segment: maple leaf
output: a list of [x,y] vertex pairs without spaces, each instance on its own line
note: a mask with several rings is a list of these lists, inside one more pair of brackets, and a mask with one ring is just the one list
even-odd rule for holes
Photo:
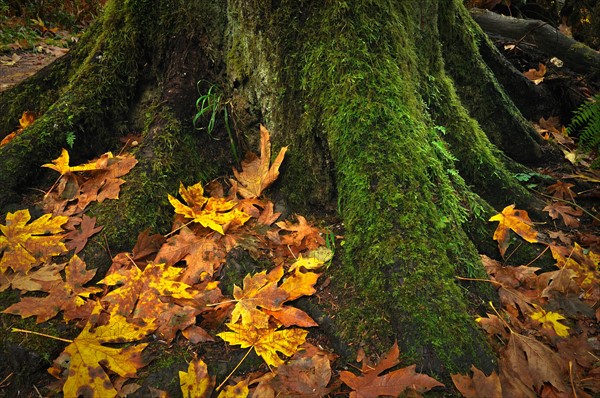
[[157,262],[165,263],[170,266],[182,260],[186,262],[187,266],[184,270],[180,280],[191,285],[212,276],[220,267],[224,262],[226,257],[226,253],[221,246],[212,237],[206,236],[200,237],[193,232],[187,227],[182,227],[179,232],[168,239],[161,247],[156,257]]
[[547,211],[552,218],[555,219],[559,216],[563,219],[565,226],[570,227],[576,228],[580,226],[579,220],[572,216],[577,217],[583,215],[583,211],[580,209],[575,209],[570,206],[563,204],[559,202],[553,202],[544,207],[543,211]]
[[200,224],[204,227],[209,228],[224,235],[224,231],[223,226],[230,224],[235,225],[242,225],[251,217],[235,207],[236,203],[232,201],[228,201],[223,198],[207,198],[203,196],[204,191],[201,182],[187,188],[180,183],[179,193],[186,202],[187,206],[169,194],[168,199],[175,209],[175,212],[193,220],[195,222]]
[[569,337],[569,327],[558,322],[565,319],[567,319],[558,313],[550,311],[546,311],[542,308],[536,305],[537,311],[528,315],[533,319],[540,322],[543,326],[545,328],[554,330],[558,336],[565,337]]
[[[120,348],[109,347],[102,345],[108,343],[120,343],[133,342],[143,339],[156,328],[151,319],[132,323],[128,322],[126,318],[114,313],[110,315],[109,324],[98,326],[89,321],[79,335],[67,346],[63,352],[54,362],[49,372],[59,379],[64,369],[67,377],[63,387],[65,397],[77,397],[82,396],[86,398],[101,397],[114,397],[118,394],[105,370],[109,370],[122,377],[129,378],[134,377],[138,369],[145,366],[141,353],[148,344],[146,343]],[[98,304],[93,311],[93,315],[98,315],[103,308]]]
[[209,398],[215,386],[215,378],[210,376],[208,373],[207,365],[200,359],[194,357],[189,364],[187,372],[179,371],[180,386],[184,398]]
[[63,237],[61,226],[67,222],[68,218],[63,216],[53,216],[49,214],[45,214],[31,223],[27,224],[31,218],[29,210],[25,209],[12,213],[8,213],[6,217],[6,225],[0,225],[0,249],[3,253],[0,263],[0,272],[4,272],[9,268],[21,272],[26,273],[33,267],[49,261],[51,257],[66,253],[67,249],[61,241]]
[[302,347],[292,358],[282,365],[278,367],[275,376],[256,388],[265,388],[267,384],[273,390],[273,396],[290,396],[308,398],[320,398],[328,395],[335,388],[327,387],[332,377],[331,362],[334,356],[306,342]]
[[65,282],[60,279],[50,285],[48,292],[48,296],[42,297],[22,297],[20,302],[13,304],[2,312],[21,316],[23,318],[36,315],[36,323],[45,322],[58,314],[58,312],[63,311],[63,316],[65,320],[77,319],[83,319],[87,317],[91,310],[92,302],[86,301],[91,295],[103,291],[100,288],[83,286],[92,279],[97,270],[86,270],[86,265],[79,257],[75,255],[71,259],[65,268]]
[[296,328],[279,330],[275,327],[260,328],[252,324],[247,325],[227,323],[226,326],[232,331],[216,334],[231,345],[239,345],[243,348],[253,347],[257,355],[261,356],[268,366],[277,367],[285,362],[276,354],[279,352],[286,356],[292,356],[304,342],[308,331]]
[[533,224],[525,210],[515,210],[515,205],[513,204],[504,208],[502,212],[490,218],[489,221],[497,221],[500,223],[494,233],[493,239],[498,241],[498,245],[501,255],[504,256],[509,244],[509,230],[513,231],[530,243],[534,243],[538,242],[537,233],[533,228]]
[[119,286],[103,297],[101,301],[110,303],[112,307],[111,311],[124,316],[131,315],[135,318],[157,318],[157,334],[161,335],[165,340],[169,341],[173,339],[177,330],[182,330],[195,323],[195,316],[200,313],[200,308],[176,304],[168,301],[174,299],[194,299],[195,295],[191,286],[178,280],[182,271],[182,268],[168,267],[164,264],[149,263],[142,272],[136,264],[126,268],[110,270],[106,277],[99,283],[111,286]]
[[498,374],[494,371],[488,376],[474,366],[470,367],[473,373],[473,376],[454,374],[451,375],[452,381],[456,387],[465,398],[502,398],[502,390]]
[[53,284],[58,281],[63,281],[60,272],[65,266],[65,264],[48,264],[26,274],[19,272],[13,272],[10,270],[0,274],[0,293],[10,287],[23,291],[48,291]]
[[223,390],[219,394],[216,398],[245,398],[249,395],[248,380],[242,380],[234,385],[225,386]]
[[73,167],[69,166],[70,158],[68,151],[62,147],[61,155],[57,158],[52,161],[52,163],[43,164],[42,167],[50,168],[58,172],[62,175],[79,171],[86,171],[97,170],[96,162],[91,162],[81,165]]
[[576,185],[569,183],[565,183],[559,180],[554,184],[547,187],[547,192],[551,194],[555,198],[562,200],[570,199],[572,202],[577,195],[577,194],[570,189]]
[[363,360],[362,375],[357,376],[348,371],[340,371],[340,378],[344,383],[354,390],[350,393],[350,398],[376,398],[382,395],[389,396],[397,396],[404,391],[409,388],[413,389],[421,393],[438,386],[442,387],[445,386],[429,376],[415,372],[416,365],[412,365],[407,367],[388,372],[384,375],[379,375],[395,366],[399,363],[399,350],[396,341],[391,349],[387,352],[379,363],[374,367],[369,367]]
[[533,82],[535,85],[539,85],[544,79],[544,77],[546,73],[546,67],[544,64],[540,63],[538,69],[530,69],[526,72],[523,73],[523,75]]
[[325,239],[321,236],[321,232],[318,228],[311,226],[303,216],[297,215],[298,223],[297,225],[287,221],[278,222],[275,224],[283,230],[291,232],[282,236],[281,239],[281,244],[286,245],[295,246],[299,252],[308,249],[313,250],[325,244]]
[[89,238],[97,233],[103,229],[103,227],[95,227],[96,217],[92,218],[84,214],[79,225],[82,228],[79,230],[75,229],[66,234],[65,237],[66,247],[70,250],[75,250],[75,254],[79,253],[85,246]]
[[506,370],[511,376],[520,380],[526,387],[539,389],[545,382],[549,382],[560,391],[568,391],[563,379],[567,376],[564,363],[557,353],[535,339],[515,333],[511,333],[508,343],[505,348],[501,353],[501,359],[505,362]]
[[18,135],[20,134],[35,121],[35,113],[27,111],[25,111],[19,120],[20,128],[13,132],[9,134],[0,141],[0,147],[1,147],[7,144]]
[[297,325],[302,327],[317,326],[316,322],[303,311],[293,307],[282,305],[287,301],[294,300],[305,295],[312,295],[315,291],[314,287],[319,275],[312,273],[302,273],[298,270],[284,281],[280,286],[276,285],[283,275],[283,266],[278,266],[268,274],[264,271],[253,276],[247,275],[243,280],[243,290],[234,285],[233,295],[237,302],[231,314],[231,323],[237,323],[239,319],[243,325],[253,324],[264,329],[268,326],[269,314],[285,326]]
[[259,197],[265,189],[271,185],[276,180],[279,175],[279,168],[287,151],[287,147],[282,148],[271,166],[269,166],[271,154],[270,136],[268,130],[262,125],[260,125],[260,133],[261,137],[260,150],[261,153],[260,158],[254,153],[248,153],[245,158],[241,163],[242,171],[233,170],[235,177],[239,183],[238,192],[243,198],[252,198]]

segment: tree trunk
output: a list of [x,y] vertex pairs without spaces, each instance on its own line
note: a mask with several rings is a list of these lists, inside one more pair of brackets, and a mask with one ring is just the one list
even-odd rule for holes
[[[255,144],[258,122],[268,126],[275,146],[291,145],[274,196],[292,210],[339,211],[345,227],[344,267],[332,270],[332,288],[340,300],[331,338],[353,348],[361,344],[382,353],[397,338],[405,359],[439,375],[466,370],[473,364],[489,372],[495,361],[483,334],[477,330],[464,287],[489,295],[486,287],[457,284],[455,275],[485,278],[476,248],[489,251],[491,235],[486,222],[493,210],[514,202],[524,208],[531,199],[509,171],[521,167],[498,150],[521,162],[533,162],[540,157],[535,135],[482,61],[477,46],[484,45],[495,51],[459,1],[293,1],[231,0],[227,1],[109,0],[103,15],[86,34],[75,51],[0,97],[1,130],[10,131],[23,110],[35,110],[42,115],[33,126],[0,150],[0,207],[17,202],[24,189],[45,178],[38,166],[57,157],[69,131],[77,135],[72,153],[84,158],[119,147],[118,138],[132,131],[142,133],[142,142],[135,152],[140,163],[128,176],[119,200],[96,206],[93,211],[106,233],[112,252],[131,248],[136,234],[147,227],[166,233],[171,213],[166,194],[174,194],[180,181],[187,185],[229,173],[234,161],[224,120],[218,118],[214,140],[191,126],[196,97],[214,85],[224,92],[235,127],[234,142],[238,153]],[[99,255],[87,264],[103,269],[109,260]]]

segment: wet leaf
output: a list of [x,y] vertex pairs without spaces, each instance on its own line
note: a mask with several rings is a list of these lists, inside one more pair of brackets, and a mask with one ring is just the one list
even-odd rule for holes
[[209,398],[215,386],[215,379],[208,374],[208,370],[206,364],[200,359],[195,357],[189,364],[187,372],[179,371],[180,386],[184,398]]

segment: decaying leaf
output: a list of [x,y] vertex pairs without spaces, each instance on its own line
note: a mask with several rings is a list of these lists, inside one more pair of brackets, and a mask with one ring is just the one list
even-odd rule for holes
[[23,292],[36,291],[49,291],[52,285],[63,280],[60,274],[66,264],[46,264],[28,273],[15,272],[8,270],[3,273],[0,272],[0,293],[10,287],[20,290]]
[[564,204],[560,202],[553,202],[544,207],[543,211],[547,211],[552,218],[556,219],[560,216],[563,220],[565,226],[575,228],[579,227],[579,221],[576,217],[583,216],[583,211],[580,209],[575,209],[568,205]]
[[363,363],[361,376],[357,376],[348,371],[340,371],[340,378],[344,383],[354,390],[350,393],[350,398],[376,398],[380,396],[397,396],[408,389],[413,389],[420,393],[428,391],[435,387],[441,387],[445,386],[429,376],[415,372],[416,365],[414,365],[388,372],[381,376],[381,374],[395,366],[399,363],[399,350],[396,342],[375,367],[367,366],[366,359]]
[[175,209],[175,212],[193,220],[203,226],[218,232],[223,236],[225,232],[223,227],[230,224],[235,225],[242,225],[251,217],[235,207],[237,203],[221,198],[207,198],[203,196],[204,192],[201,182],[187,188],[180,184],[179,192],[181,196],[186,202],[187,206],[169,194],[168,199]]
[[502,389],[498,374],[494,371],[488,376],[474,366],[472,366],[470,370],[474,373],[472,376],[456,374],[451,375],[454,384],[465,398],[502,398]]
[[509,239],[510,237],[509,230],[513,231],[530,243],[534,243],[538,242],[537,233],[533,228],[533,224],[525,210],[515,210],[515,205],[513,204],[504,208],[502,212],[490,218],[489,221],[498,221],[499,224],[494,234],[493,239],[498,241],[498,245],[501,255],[504,256],[509,244]]
[[65,235],[65,239],[66,245],[69,250],[75,250],[75,254],[79,253],[85,246],[89,238],[97,233],[102,230],[103,227],[95,227],[96,217],[92,218],[84,214],[79,225],[80,229],[75,229],[71,231]]
[[241,162],[242,171],[233,170],[235,177],[239,183],[238,192],[243,198],[252,198],[259,197],[265,189],[271,185],[276,180],[279,175],[279,169],[288,147],[283,147],[274,161],[270,166],[271,150],[270,135],[267,129],[261,124],[260,129],[261,138],[260,149],[261,154],[260,158],[253,153],[248,153],[245,159]]
[[298,224],[296,224],[286,221],[277,222],[276,225],[284,231],[289,231],[281,237],[281,243],[284,245],[288,245],[295,248],[299,252],[306,250],[313,250],[325,244],[325,239],[321,236],[321,232],[318,228],[311,226],[303,216],[297,215]]
[[3,312],[21,316],[23,318],[31,316],[36,316],[36,322],[40,323],[52,318],[62,311],[65,320],[80,319],[85,319],[90,313],[93,306],[93,302],[86,301],[91,295],[100,292],[102,289],[95,287],[84,287],[84,285],[92,279],[97,270],[86,270],[86,264],[75,254],[65,268],[65,282],[60,279],[52,283],[48,291],[48,296],[42,297],[22,297],[20,301],[6,308]]
[[270,366],[277,367],[284,363],[277,353],[279,352],[288,357],[296,353],[305,340],[308,331],[298,328],[278,330],[278,328],[272,327],[260,328],[253,325],[247,325],[227,323],[226,326],[232,331],[216,334],[231,345],[239,345],[243,348],[253,347],[256,353]]
[[195,357],[189,364],[187,372],[179,371],[180,386],[184,398],[209,398],[215,386],[215,378],[210,376],[208,373],[207,365],[200,359]]
[[0,225],[0,250],[3,254],[0,260],[0,272],[5,272],[9,267],[18,272],[27,273],[33,267],[49,261],[53,257],[66,253],[67,249],[61,241],[63,237],[62,232],[64,232],[61,226],[67,222],[67,217],[45,214],[36,220],[27,225],[31,218],[29,210],[25,209],[12,213],[8,213],[6,217],[6,225]]
[[[54,362],[49,371],[55,377],[62,378],[62,373],[66,374],[66,380],[63,386],[64,397],[82,397],[86,398],[105,397],[115,397],[117,393],[107,373],[108,370],[126,378],[134,377],[138,369],[146,365],[141,355],[148,343],[133,345],[122,348],[107,347],[102,344],[109,343],[113,344],[118,343],[134,342],[143,339],[156,328],[151,319],[136,323],[131,323],[125,318],[117,314],[111,314],[109,323],[104,325],[98,325],[88,322],[82,331]],[[92,314],[98,315],[101,311],[101,306],[97,305]]]
[[576,185],[569,183],[565,183],[560,180],[553,184],[547,187],[547,191],[555,198],[561,200],[569,200],[573,201],[577,194],[571,188]]

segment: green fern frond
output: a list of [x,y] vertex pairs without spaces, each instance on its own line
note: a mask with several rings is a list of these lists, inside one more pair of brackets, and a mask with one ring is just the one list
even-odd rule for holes
[[589,150],[600,149],[600,94],[596,94],[590,101],[583,104],[577,109],[568,129],[570,134],[578,130],[580,143],[582,147]]

